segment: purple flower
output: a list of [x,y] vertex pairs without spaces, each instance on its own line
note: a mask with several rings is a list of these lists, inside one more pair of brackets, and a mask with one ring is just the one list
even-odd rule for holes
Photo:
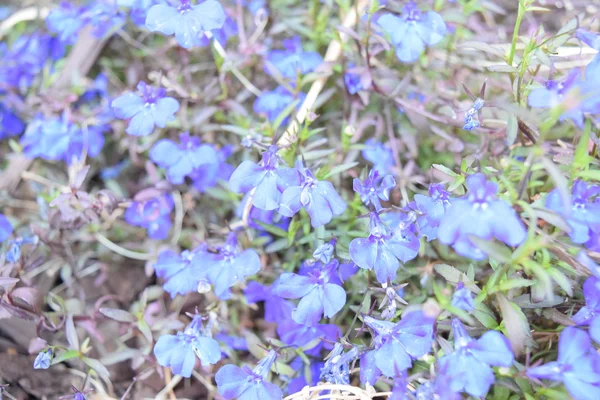
[[15,136],[20,134],[24,131],[25,127],[23,122],[16,113],[11,110],[5,106],[1,101],[0,103],[0,140],[9,137]]
[[592,400],[600,398],[600,363],[600,359],[591,344],[590,337],[586,332],[573,327],[566,327],[561,334],[558,343],[558,356],[557,360],[527,370],[527,377],[538,379],[545,379],[562,382],[572,397],[576,400]]
[[52,351],[53,350],[49,349],[48,350],[40,352],[36,357],[36,358],[33,365],[34,369],[47,369],[50,367],[52,359]]
[[441,184],[434,184],[429,186],[429,193],[430,197],[419,194],[414,195],[414,202],[408,205],[418,213],[417,218],[417,225],[420,234],[427,237],[428,242],[437,238],[437,231],[441,221],[447,211],[450,207],[453,199]]
[[384,225],[379,216],[376,212],[371,212],[370,217],[370,233],[368,238],[356,238],[351,241],[349,248],[350,255],[353,261],[361,268],[369,270],[375,270],[377,280],[381,283],[386,283],[395,280],[397,271],[400,266],[400,262],[404,263],[416,257],[418,253],[420,245],[419,241],[409,228],[402,224],[393,230]]
[[350,363],[354,361],[358,357],[359,352],[357,347],[353,347],[345,353],[343,345],[339,343],[335,343],[334,347],[321,371],[320,377],[327,382],[342,385],[350,385]]
[[334,216],[341,215],[346,209],[347,205],[335,190],[333,186],[329,181],[318,181],[310,170],[303,167],[302,163],[298,163],[296,167],[300,173],[301,177],[301,181],[296,185],[292,185],[285,190],[281,197],[281,202],[279,210],[280,214],[287,217],[292,217],[304,206],[311,219],[311,225],[315,228],[325,225],[331,221]]
[[288,187],[298,183],[299,178],[297,170],[279,166],[280,162],[277,152],[277,146],[272,146],[262,154],[262,160],[259,165],[249,160],[242,162],[230,177],[229,184],[230,190],[237,193],[245,193],[255,189],[252,199],[253,206],[263,210],[277,210],[280,205],[281,193]]
[[173,298],[178,294],[183,295],[197,291],[199,282],[205,278],[204,266],[201,259],[207,255],[207,245],[202,245],[190,251],[183,251],[180,255],[170,250],[166,250],[160,253],[156,262],[153,267],[157,276],[165,281],[162,288]]
[[249,282],[244,290],[245,297],[248,304],[253,304],[264,300],[264,317],[266,322],[280,323],[290,317],[294,308],[294,304],[293,303],[278,296],[273,293],[273,286],[266,286],[254,281]]
[[131,92],[125,94],[112,101],[111,106],[117,118],[130,120],[126,132],[131,135],[136,136],[146,136],[152,133],[155,126],[163,128],[171,121],[175,119],[174,115],[179,109],[179,105],[178,101],[170,97],[166,97],[166,91],[162,88],[156,88],[149,86],[144,82],[140,82],[137,86],[137,90],[141,92],[141,96],[135,94]]
[[438,230],[438,238],[440,242],[453,247],[458,254],[477,260],[484,260],[488,255],[473,243],[469,237],[473,236],[487,240],[490,240],[495,237],[510,246],[518,246],[526,239],[527,231],[518,216],[508,202],[497,199],[498,185],[488,180],[481,172],[468,177],[466,183],[468,194],[460,198],[454,199],[450,207],[446,212],[441,221]]
[[60,118],[52,118],[48,120],[37,118],[29,124],[25,133],[21,138],[20,142],[23,147],[23,153],[28,157],[55,161],[62,160],[69,164],[76,160],[81,160],[84,155],[84,146],[88,157],[96,157],[101,151],[104,144],[104,135],[102,130],[89,128],[85,132],[79,127],[69,121],[66,113]]
[[[284,40],[283,43],[285,50],[273,50],[269,51],[266,57],[267,61],[271,63],[284,77],[295,80],[298,74],[302,75],[312,71],[318,66],[323,63],[323,59],[319,53],[308,51],[303,51],[301,42],[299,36],[294,36],[293,38]],[[265,67],[265,71],[270,75],[272,73],[269,69],[269,67]]]
[[5,215],[0,213],[0,243],[6,240],[12,234],[13,230],[13,229],[12,225],[8,219]]
[[224,344],[228,347],[233,350],[242,351],[248,351],[248,346],[246,338],[242,337],[229,335],[225,333],[220,333],[215,335],[215,339],[220,342]]
[[57,34],[60,40],[68,44],[73,44],[77,40],[79,32],[86,24],[83,17],[84,12],[86,11],[84,7],[77,6],[67,1],[62,1],[59,6],[53,9],[48,15],[46,19],[46,24],[50,32]]
[[218,248],[216,253],[205,253],[199,262],[204,265],[206,277],[210,283],[214,285],[215,293],[220,299],[226,299],[230,297],[230,288],[237,283],[241,283],[249,276],[256,274],[261,269],[261,262],[258,253],[253,249],[246,249],[239,252],[236,233],[232,231],[228,236],[225,245]]
[[333,260],[320,271],[315,271],[307,276],[303,276],[293,273],[283,273],[274,284],[273,291],[274,294],[284,298],[296,299],[301,298],[299,303],[292,313],[292,318],[295,322],[309,326],[313,326],[319,322],[323,315],[328,318],[333,316],[342,309],[346,301],[346,293],[342,287],[336,284],[330,283],[330,277],[332,272],[337,270],[339,263],[337,260]]
[[205,144],[201,144],[200,138],[190,136],[188,132],[180,134],[180,144],[168,139],[162,139],[155,143],[150,152],[150,159],[167,170],[167,176],[170,182],[174,184],[183,184],[185,176],[189,176],[195,169],[207,164],[217,164],[217,154],[215,150],[212,146]]
[[85,23],[93,27],[93,34],[98,38],[102,38],[113,29],[125,23],[126,16],[122,13],[115,1],[111,0],[112,1],[97,1],[92,3],[82,16]]
[[454,335],[454,352],[439,359],[440,370],[444,371],[444,375],[449,383],[451,392],[459,392],[464,391],[475,397],[485,396],[494,382],[495,376],[491,366],[511,367],[514,357],[508,339],[498,331],[489,331],[485,333],[477,340],[473,339],[468,335],[464,326],[458,319],[452,318],[452,324]]
[[220,29],[225,22],[226,16],[222,6],[217,0],[207,0],[197,5],[193,5],[191,0],[180,0],[178,7],[165,4],[158,4],[151,7],[148,11],[146,19],[146,26],[152,33],[157,31],[167,35],[174,35],[177,41],[181,47],[188,49],[194,46],[202,46],[201,40],[205,32]]
[[473,298],[471,292],[466,288],[462,282],[459,282],[457,285],[456,290],[453,295],[451,302],[452,306],[470,313],[474,308],[475,307]]
[[[248,218],[248,226],[262,232],[261,236],[270,236],[270,235],[261,224],[272,225],[287,231],[291,218],[283,217],[274,210],[263,210],[253,206],[251,206]],[[236,210],[236,216],[239,218],[243,218],[245,207],[251,196],[247,193],[242,199]]]
[[[277,118],[293,101],[297,99],[299,100],[297,109],[299,109],[307,94],[300,92],[296,95],[292,94],[284,86],[279,86],[272,91],[267,91],[258,96],[254,102],[253,109],[256,114],[266,114],[268,122],[274,122]],[[287,117],[282,122],[284,125],[290,119]]]
[[358,178],[354,178],[353,183],[353,190],[360,195],[361,200],[366,206],[372,205],[376,211],[380,211],[382,208],[380,200],[389,201],[389,196],[390,190],[394,188],[396,184],[395,180],[392,175],[386,175],[381,177],[378,170],[372,169],[369,173],[367,178],[362,183]]
[[166,193],[145,201],[134,202],[129,206],[125,212],[124,218],[130,225],[142,227],[146,229],[150,238],[160,240],[166,239],[172,224],[169,216],[174,206],[173,198],[170,194]]
[[589,326],[589,333],[593,340],[600,344],[600,266],[588,257],[584,252],[580,252],[578,256],[578,260],[589,269],[595,276],[590,277],[584,282],[583,289],[583,293],[586,303],[571,319],[575,323],[579,326]]
[[270,369],[275,360],[277,355],[274,350],[270,350],[267,356],[260,361],[253,370],[246,366],[242,368],[230,364],[223,366],[217,373],[215,377],[219,394],[228,400],[236,399],[239,400],[282,400],[283,394],[279,387],[271,383],[266,381]]
[[298,324],[289,317],[290,313],[286,319],[278,321],[277,332],[282,342],[290,346],[295,346],[301,348],[318,339],[323,339],[310,349],[305,349],[304,354],[315,357],[320,357],[322,349],[330,350],[334,347],[330,344],[337,341],[342,336],[340,328],[333,324],[318,324],[311,326],[307,326],[302,324]]
[[199,359],[204,367],[210,364],[216,364],[221,358],[221,351],[218,342],[210,336],[210,330],[203,327],[201,316],[195,315],[193,319],[188,325],[183,332],[179,332],[175,335],[164,335],[159,338],[154,348],[154,353],[159,364],[166,367],[171,367],[173,374],[180,375],[187,378],[190,378],[196,362],[196,355]]
[[[420,311],[414,311],[403,316],[402,320],[395,324],[387,321],[380,321],[368,316],[364,316],[364,323],[374,331],[373,348],[361,361],[366,360],[368,365],[370,361],[374,362],[374,367],[388,377],[395,377],[412,366],[412,360],[422,357],[430,351],[433,341],[434,319],[427,316]],[[371,374],[366,373],[366,378]]]
[[392,150],[388,147],[374,139],[368,139],[365,143],[365,147],[362,151],[362,157],[373,164],[373,169],[378,171],[382,175],[392,172],[395,163]]
[[425,50],[425,46],[432,46],[440,42],[447,32],[446,26],[441,16],[433,11],[422,13],[417,7],[413,1],[406,3],[403,9],[402,18],[391,14],[384,14],[377,20],[377,24],[382,27],[385,32],[390,35],[391,42],[396,48],[396,55],[399,60],[403,62],[412,62],[417,60],[422,52]]
[[546,199],[546,207],[563,216],[572,229],[568,234],[573,243],[585,243],[589,241],[594,233],[600,233],[600,201],[597,200],[600,193],[600,186],[590,185],[583,181],[578,180],[573,183],[572,195],[570,200],[570,204],[565,204],[561,196],[558,187],[550,192]]

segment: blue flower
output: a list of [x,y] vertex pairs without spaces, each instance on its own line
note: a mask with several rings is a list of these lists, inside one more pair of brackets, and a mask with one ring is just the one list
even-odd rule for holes
[[368,139],[365,143],[365,147],[362,151],[362,157],[373,164],[373,169],[378,171],[382,175],[392,172],[395,165],[393,154],[391,149],[375,139]]
[[8,108],[0,101],[0,140],[9,137],[15,136],[20,134],[24,131],[25,127],[23,122],[15,112]]
[[[230,37],[237,35],[238,31],[237,22],[231,17],[227,16],[221,28],[212,30],[212,37],[223,47],[225,47]],[[208,46],[210,43],[210,39],[204,35],[200,37],[197,45],[201,47]]]
[[220,333],[215,335],[215,339],[220,342],[224,344],[228,347],[233,350],[242,351],[248,351],[248,344],[246,338],[242,337],[229,335],[225,333]]
[[129,7],[129,16],[134,24],[139,27],[145,26],[145,22],[148,11],[151,7],[155,5],[164,3],[164,0],[117,0],[117,5],[125,7]]
[[49,349],[48,350],[40,352],[36,357],[36,358],[33,365],[34,369],[47,369],[50,367],[52,359],[52,351],[53,350]]
[[13,229],[12,225],[8,219],[5,215],[0,213],[0,243],[6,240],[12,234],[13,230]]
[[264,319],[268,322],[279,323],[289,318],[294,308],[294,304],[293,303],[278,296],[273,293],[273,286],[266,286],[254,281],[249,282],[244,290],[244,294],[247,304],[253,304],[264,300]]
[[[297,93],[297,95],[292,94],[284,86],[279,86],[272,91],[266,91],[259,95],[254,102],[253,109],[256,114],[266,114],[268,122],[274,122],[277,118],[294,100],[298,99],[298,104],[297,109],[299,109],[305,98],[306,94],[302,92]],[[289,119],[289,115],[282,122],[284,125]]]
[[344,75],[344,81],[347,89],[349,93],[353,95],[357,93],[362,90],[368,90],[371,86],[371,76],[366,68],[358,67],[351,63],[349,63],[346,71]]
[[298,163],[297,168],[301,175],[301,181],[296,185],[292,185],[285,190],[281,197],[281,204],[279,210],[280,214],[287,217],[292,217],[304,206],[311,219],[311,224],[314,228],[322,226],[330,222],[334,216],[341,215],[346,209],[347,205],[335,190],[333,186],[330,182],[317,180],[309,168],[304,168],[302,164]]
[[477,260],[487,259],[487,254],[479,248],[470,240],[470,235],[490,241],[494,237],[511,246],[518,246],[526,240],[527,232],[518,216],[508,202],[497,199],[498,185],[488,180],[481,172],[468,177],[466,183],[468,194],[460,198],[453,200],[451,205],[441,220],[438,230],[438,238],[440,242],[453,247],[458,254]]
[[[270,235],[261,224],[272,225],[287,231],[290,223],[290,218],[283,217],[274,210],[262,210],[254,206],[251,206],[248,217],[248,226],[261,232],[261,236],[265,236],[270,237]],[[236,216],[239,218],[243,218],[247,202],[250,200],[250,195],[247,193],[242,199],[236,210]]]
[[382,27],[385,32],[390,35],[391,42],[396,48],[396,55],[399,60],[403,62],[412,62],[418,59],[421,53],[425,50],[425,46],[432,46],[440,42],[447,32],[446,26],[441,16],[433,11],[422,13],[417,7],[413,1],[406,3],[403,9],[402,18],[391,14],[384,14],[377,20],[377,24]]
[[219,181],[223,181],[224,184],[229,180],[234,169],[233,166],[226,162],[226,160],[232,153],[233,146],[229,145],[217,150],[214,146],[211,146],[216,153],[216,160],[212,163],[203,163],[191,173],[190,178],[192,179],[194,188],[201,193],[205,193],[207,190],[216,186]]
[[568,234],[573,243],[584,243],[589,241],[594,233],[600,233],[600,203],[597,199],[600,194],[600,186],[590,185],[583,181],[578,180],[573,183],[572,195],[570,200],[570,204],[565,204],[557,187],[549,193],[546,199],[546,207],[551,210],[563,216],[572,229]]
[[217,164],[217,154],[215,150],[212,146],[205,144],[201,144],[199,137],[191,137],[188,132],[180,134],[180,144],[168,139],[162,139],[155,143],[149,154],[152,161],[167,170],[167,176],[169,181],[174,184],[182,184],[185,177],[191,175],[194,170],[206,164]]
[[[534,89],[529,93],[528,100],[529,106],[533,108],[554,108],[562,104],[568,96],[576,96],[577,89],[582,80],[580,70],[574,69],[569,72],[566,78],[562,81],[550,80],[546,81],[544,87]],[[571,119],[578,127],[582,128],[584,116],[580,104],[574,107],[571,107],[561,115],[560,120]]]
[[324,264],[328,264],[332,259],[335,248],[335,244],[336,240],[332,239],[330,242],[324,243],[317,248],[313,253],[313,258],[314,258]]
[[356,238],[351,241],[349,248],[350,255],[353,261],[361,268],[369,270],[375,270],[377,280],[381,283],[386,283],[395,279],[397,271],[400,266],[400,262],[404,263],[416,257],[418,253],[420,245],[419,241],[409,228],[402,224],[392,231],[383,223],[377,213],[373,212],[370,215],[370,234],[368,238]]
[[218,392],[227,400],[237,399],[238,400],[282,400],[283,394],[279,387],[271,383],[266,381],[271,367],[275,360],[277,355],[275,351],[271,350],[266,357],[259,361],[258,365],[252,370],[246,366],[242,368],[229,364],[220,368],[215,377],[218,388]]
[[339,264],[338,260],[333,260],[330,264],[326,265],[321,271],[315,271],[308,276],[304,276],[293,273],[283,273],[273,285],[273,293],[284,298],[296,299],[301,298],[299,303],[292,313],[292,319],[296,322],[303,325],[312,326],[318,323],[324,314],[328,318],[333,316],[342,309],[346,301],[346,293],[342,287],[336,284],[330,283],[330,274],[334,271],[336,271]]
[[205,278],[204,273],[204,266],[202,263],[202,257],[207,255],[207,245],[202,245],[190,251],[183,251],[180,255],[170,250],[166,250],[160,253],[156,262],[153,266],[157,277],[162,278],[165,282],[162,287],[173,298],[178,294],[183,295],[197,291],[199,282]]
[[471,292],[466,288],[462,282],[459,282],[454,293],[451,301],[451,305],[459,309],[469,312],[473,311],[475,306],[473,298]]
[[59,5],[50,12],[46,18],[46,24],[50,32],[57,34],[60,40],[68,44],[72,44],[76,42],[79,32],[86,24],[83,17],[84,12],[86,11],[84,7],[77,6],[67,1],[62,1]]
[[538,379],[545,379],[562,382],[572,397],[576,400],[594,400],[600,398],[600,359],[591,344],[590,337],[586,332],[573,327],[566,327],[561,334],[558,343],[558,356],[557,360],[527,370],[527,377]]
[[169,216],[174,206],[173,198],[170,194],[166,193],[145,201],[135,201],[126,209],[124,217],[129,224],[145,228],[148,232],[148,236],[153,239],[162,240],[166,239],[172,224]]
[[225,22],[226,16],[222,6],[217,0],[207,0],[197,5],[193,5],[190,0],[180,0],[180,4],[176,7],[165,4],[158,4],[151,7],[148,11],[146,19],[146,27],[152,32],[158,31],[166,35],[174,35],[177,41],[181,47],[188,49],[194,46],[202,46],[201,41],[206,32],[221,28]]
[[217,248],[217,253],[207,253],[200,262],[204,264],[206,276],[209,282],[214,285],[215,293],[220,299],[226,299],[230,297],[230,288],[237,283],[241,283],[249,276],[256,274],[261,269],[261,263],[259,255],[255,250],[250,248],[242,251],[238,251],[236,232],[231,232],[228,236],[224,246]]
[[[410,397],[407,396],[407,389],[408,381],[406,372],[402,372],[393,378],[393,382],[394,382],[391,395],[388,398],[388,400],[406,400]],[[433,399],[436,397],[432,396],[427,399]],[[445,398],[444,398],[444,400],[449,400]]]
[[330,344],[337,341],[342,336],[340,328],[336,325],[332,324],[317,324],[312,326],[308,326],[297,323],[289,317],[291,312],[286,319],[278,321],[277,332],[282,342],[290,346],[294,346],[301,348],[313,342],[317,339],[323,339],[313,347],[303,350],[306,355],[316,357],[320,357],[322,349],[330,350],[334,347]]
[[121,11],[115,1],[98,1],[92,3],[83,15],[84,22],[93,28],[92,32],[96,38],[102,38],[113,29],[125,23],[125,16]]
[[142,93],[141,97],[131,92],[125,94],[112,101],[111,106],[117,118],[130,120],[126,132],[131,135],[138,136],[146,136],[152,133],[155,126],[163,128],[171,121],[175,119],[174,115],[179,109],[179,103],[173,98],[169,97],[165,97],[166,93],[165,89],[148,86],[145,82],[140,82],[136,88]]
[[287,390],[288,394],[294,394],[299,392],[306,386],[316,386],[320,381],[320,376],[321,370],[324,366],[323,362],[314,360],[310,360],[310,364],[307,369],[301,357],[297,357],[288,365],[296,371],[302,371],[303,373],[290,381]]
[[23,238],[19,237],[14,240],[9,242],[10,246],[9,250],[6,254],[6,261],[11,262],[9,263],[14,263],[18,262],[21,256],[21,247],[26,244],[37,244],[39,239],[36,235],[31,237]]
[[249,160],[242,162],[230,177],[229,184],[230,190],[237,193],[245,193],[255,189],[252,199],[253,206],[263,210],[274,210],[278,209],[280,205],[281,193],[288,187],[298,183],[299,177],[297,170],[279,166],[280,162],[277,152],[277,146],[271,146],[268,150],[263,153],[261,163],[257,164]]
[[339,343],[335,343],[334,347],[321,371],[320,377],[327,382],[342,385],[350,385],[350,363],[358,357],[359,352],[357,347],[353,347],[348,351],[344,353],[343,345]]
[[264,12],[264,16],[268,16],[267,0],[242,0],[242,5],[245,5],[253,16],[254,16],[260,11]]
[[96,157],[101,151],[104,144],[104,133],[102,129],[95,129],[91,127],[84,132],[81,128],[69,121],[66,113],[60,118],[52,118],[48,120],[37,118],[29,124],[25,133],[21,138],[20,142],[23,147],[23,153],[30,158],[41,158],[54,161],[63,160],[69,164],[76,160],[81,160],[86,149],[88,157]]
[[[266,60],[271,64],[285,77],[294,80],[297,78],[298,74],[302,75],[313,71],[318,66],[323,63],[323,59],[319,53],[308,51],[303,51],[301,41],[297,35],[292,38],[284,40],[283,43],[285,50],[272,50],[267,53]],[[264,70],[270,75],[272,73],[267,65]]]
[[[433,332],[435,320],[427,316],[420,311],[413,311],[403,316],[402,320],[395,324],[387,321],[380,321],[368,316],[364,316],[364,323],[374,331],[373,345],[374,349],[370,351],[370,355],[362,358],[365,360],[374,362],[374,366],[387,377],[395,377],[412,366],[412,360],[422,357],[430,351],[433,341]],[[366,377],[370,376],[367,372]]]
[[445,377],[449,383],[451,391],[456,392],[465,391],[472,396],[477,397],[485,396],[494,382],[495,376],[491,366],[511,367],[514,357],[508,339],[498,331],[489,331],[485,333],[477,340],[473,339],[468,335],[464,326],[458,319],[452,318],[452,324],[454,335],[454,352],[439,359],[440,370],[444,371]]
[[369,173],[367,178],[362,183],[358,178],[354,178],[353,183],[353,190],[360,195],[361,200],[366,206],[372,205],[376,211],[380,211],[382,208],[380,200],[389,201],[389,196],[390,190],[394,188],[396,184],[395,180],[392,175],[380,176],[379,171],[372,169]]
[[430,197],[419,194],[414,195],[414,202],[408,205],[417,212],[417,225],[420,234],[427,237],[428,242],[437,238],[437,231],[443,217],[451,205],[453,199],[441,184],[434,184],[429,186],[429,193]]
[[166,367],[171,367],[173,374],[180,375],[187,378],[191,377],[196,361],[196,355],[200,360],[202,365],[216,364],[221,358],[221,351],[218,342],[210,336],[210,330],[203,327],[201,316],[195,315],[183,332],[179,332],[175,335],[164,335],[159,338],[154,348],[154,353],[159,364]]

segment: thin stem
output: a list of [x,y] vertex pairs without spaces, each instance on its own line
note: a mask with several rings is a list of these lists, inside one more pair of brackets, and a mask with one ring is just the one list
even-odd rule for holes
[[519,1],[518,12],[516,20],[512,38],[511,47],[508,59],[508,65],[512,66],[516,50],[518,38],[521,23],[525,12],[524,7],[522,1]]
[[148,261],[154,257],[154,255],[149,253],[141,253],[132,251],[124,248],[118,245],[111,241],[100,233],[95,233],[94,236],[97,241],[112,251],[118,254],[128,258],[144,261]]

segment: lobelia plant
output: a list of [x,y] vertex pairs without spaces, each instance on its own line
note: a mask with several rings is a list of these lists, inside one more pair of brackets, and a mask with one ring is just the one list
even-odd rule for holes
[[[600,38],[592,4],[504,0],[491,2],[445,1],[85,0],[53,0],[36,10],[17,1],[0,6],[0,371],[0,397],[82,399],[98,396],[122,400],[146,397],[293,400],[309,398],[388,398],[393,400],[485,398],[489,399],[600,399],[600,170],[599,166]],[[478,95],[467,89],[483,82]],[[40,377],[51,373],[53,385]]]

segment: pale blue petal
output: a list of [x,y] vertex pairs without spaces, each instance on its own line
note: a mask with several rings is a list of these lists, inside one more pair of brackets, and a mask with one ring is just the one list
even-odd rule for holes
[[178,101],[170,97],[166,97],[158,100],[155,105],[151,107],[152,115],[155,125],[161,128],[164,128],[168,122],[174,120],[174,115],[179,109],[179,105]]
[[168,167],[175,164],[179,161],[182,156],[179,147],[176,143],[171,140],[167,139],[161,139],[154,144],[149,154],[152,161],[162,167]]
[[425,45],[418,33],[415,27],[409,26],[404,37],[401,42],[396,45],[396,55],[399,60],[403,62],[412,62],[416,61],[419,57],[421,53],[425,50]]
[[266,174],[262,167],[251,161],[248,160],[241,163],[232,174],[229,180],[229,186],[230,190],[236,193],[243,193],[248,192],[257,186]]
[[157,31],[167,35],[172,35],[176,30],[180,22],[180,12],[175,8],[162,3],[151,7],[148,11],[145,24],[148,29],[152,32]]
[[316,287],[308,292],[300,301],[297,307],[292,314],[292,319],[296,322],[303,325],[310,326],[316,325],[320,321],[323,314],[323,291],[321,287]]
[[278,188],[277,182],[278,180],[277,175],[267,172],[256,188],[252,203],[256,207],[262,210],[266,210],[266,211],[279,209],[281,194]]
[[412,363],[411,359],[403,345],[399,342],[395,340],[389,340],[375,351],[375,357],[376,365],[386,377],[395,377],[401,372],[406,370],[411,367]]
[[220,368],[215,375],[215,380],[217,384],[219,394],[220,394],[227,399],[233,399],[239,396],[246,388],[248,382],[247,381],[249,374],[242,369],[232,364],[228,364]]
[[111,102],[111,106],[113,110],[116,117],[122,119],[129,119],[131,118],[144,109],[144,100],[135,94],[130,92],[122,95],[115,99]]
[[296,273],[283,273],[272,286],[273,293],[278,296],[285,298],[296,299],[306,296],[311,289],[313,285],[309,277],[295,274]]
[[311,225],[315,228],[325,225],[331,221],[333,214],[327,199],[315,191],[313,191],[310,201],[304,206],[309,215],[311,219]]
[[427,11],[422,17],[420,21],[416,26],[417,31],[419,36],[427,45],[431,46],[436,44],[441,41],[447,32],[446,24],[438,13],[431,11]]
[[194,15],[201,24],[199,28],[206,31],[216,30],[222,28],[225,22],[226,16],[222,6],[217,0],[207,0],[193,7],[191,14]]
[[130,121],[128,126],[126,130],[127,133],[134,136],[146,136],[151,134],[154,128],[154,121],[150,109],[144,107],[141,111],[136,114]]
[[324,315],[329,318],[335,315],[339,311],[341,310],[346,302],[346,293],[344,289],[340,286],[333,284],[325,284],[323,290],[323,301]]
[[287,217],[291,217],[295,215],[302,207],[300,199],[301,194],[303,190],[301,186],[294,186],[286,189],[283,193],[281,197],[281,203],[278,212],[283,216]]
[[490,331],[485,333],[476,342],[476,343],[471,350],[475,357],[489,365],[505,367],[509,367],[514,363],[514,358],[510,343],[504,335],[497,331]]
[[377,258],[377,244],[373,242],[367,238],[356,238],[351,241],[349,248],[349,252],[352,260],[361,268],[369,270],[373,269]]
[[206,337],[198,337],[194,342],[194,349],[196,354],[204,367],[210,364],[216,364],[221,358],[221,351],[218,342],[212,338]]

